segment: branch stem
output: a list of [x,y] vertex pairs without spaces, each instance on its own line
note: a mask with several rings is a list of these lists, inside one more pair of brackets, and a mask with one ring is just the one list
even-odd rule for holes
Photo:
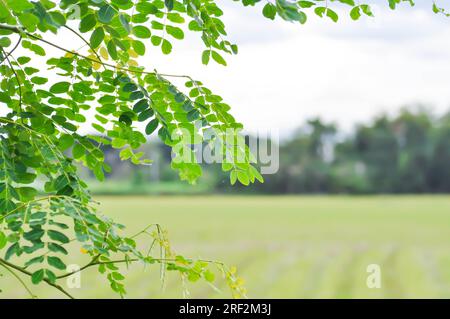
[[[186,78],[192,81],[192,77],[185,75],[178,75],[166,74],[154,72],[150,72],[142,70],[126,68],[127,67],[122,67],[108,63],[104,62],[99,59],[94,59],[86,56],[74,51],[69,50],[56,44],[30,33],[22,30],[16,27],[8,25],[0,24],[0,30],[2,29],[21,34],[24,34],[31,38],[42,42],[46,44],[54,47],[58,49],[67,53],[72,54],[84,59],[92,62],[101,64],[106,67],[107,66],[115,69],[121,71],[134,73],[139,74],[143,74],[158,75],[166,77]],[[82,38],[84,41],[86,39]]]
[[[7,266],[16,270],[31,277],[33,274],[30,272],[20,267],[1,258],[0,259],[0,264]],[[53,287],[61,292],[71,299],[76,299],[70,294],[63,288],[59,285],[51,282],[51,281],[46,278],[44,278],[43,281],[45,282],[49,285]]]

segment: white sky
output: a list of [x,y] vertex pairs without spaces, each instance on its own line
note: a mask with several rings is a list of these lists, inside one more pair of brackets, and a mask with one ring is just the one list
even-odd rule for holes
[[[160,73],[188,74],[201,81],[232,106],[232,112],[248,131],[278,130],[282,136],[299,126],[308,118],[315,116],[334,121],[346,129],[351,128],[355,122],[366,121],[376,114],[386,111],[394,112],[406,104],[423,103],[431,106],[439,114],[450,109],[450,20],[431,11],[430,2],[421,0],[421,5],[410,9],[406,4],[396,11],[389,10],[385,0],[382,7],[374,7],[375,18],[363,17],[355,23],[345,14],[340,13],[340,20],[337,24],[328,19],[321,19],[310,15],[306,25],[288,23],[278,18],[274,21],[264,18],[261,13],[262,3],[254,7],[243,7],[241,3],[228,0],[218,0],[225,13],[224,18],[231,41],[239,44],[239,55],[226,57],[229,66],[225,67],[212,63],[207,66],[201,65],[201,54],[203,47],[198,33],[187,32],[185,41],[173,40],[174,50],[169,56],[162,55],[159,48],[149,46],[148,54],[139,61],[149,70],[157,69]],[[56,38],[63,47],[78,49],[81,42],[72,33],[64,32],[63,37]],[[50,55],[59,52],[46,46]]]
[[227,57],[228,67],[223,67],[211,62],[209,66],[202,66],[200,56],[202,48],[200,41],[189,36],[187,41],[175,43],[173,55],[167,56],[156,55],[148,58],[159,71],[189,74],[202,81],[231,104],[233,113],[249,131],[278,129],[283,136],[312,116],[320,116],[325,119],[335,121],[344,128],[350,128],[355,122],[364,121],[383,111],[394,112],[406,104],[425,103],[440,113],[450,108],[450,19],[432,13],[428,0],[427,5],[411,8],[405,4],[393,12],[386,5],[374,8],[375,18],[362,18],[357,23],[342,13],[337,24],[328,19],[322,19],[311,16],[306,25],[288,23],[277,18],[274,22],[261,16],[261,6],[247,7],[228,1],[221,1],[230,39],[239,44],[239,55]]

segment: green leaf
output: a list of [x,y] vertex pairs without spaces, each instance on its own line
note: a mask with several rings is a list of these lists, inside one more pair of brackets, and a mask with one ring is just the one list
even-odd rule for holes
[[48,249],[53,252],[57,253],[61,253],[65,255],[69,254],[68,253],[66,249],[62,246],[58,244],[54,243],[48,243]]
[[60,27],[66,24],[66,20],[63,14],[59,13],[61,12],[50,12],[49,15],[51,19],[51,24],[57,27]]
[[26,57],[25,56],[17,58],[18,63],[22,65],[23,65],[31,61],[31,58],[30,57]]
[[102,23],[106,24],[110,23],[115,14],[115,10],[110,5],[106,4],[101,7],[98,12],[98,20]]
[[104,29],[101,27],[98,28],[97,27],[91,35],[90,40],[90,44],[93,48],[97,48],[102,42],[104,38]]
[[5,48],[11,45],[11,40],[7,37],[1,37],[0,40],[0,46]]
[[51,239],[65,244],[69,242],[69,238],[65,235],[62,233],[58,231],[53,230],[49,230],[48,229],[47,234]]
[[371,7],[369,5],[365,4],[364,4],[360,6],[363,13],[367,15],[368,16],[372,17],[374,16],[371,10]]
[[139,113],[147,109],[149,105],[147,100],[145,99],[143,99],[139,101],[133,106],[133,111],[137,113]]
[[314,10],[315,14],[321,17],[323,17],[327,10],[327,8],[325,7],[316,7]]
[[41,239],[45,232],[45,231],[39,228],[35,228],[28,232],[23,235],[23,237],[27,240],[31,242],[35,242]]
[[139,122],[143,122],[150,118],[152,115],[153,117],[154,112],[151,108],[148,109],[144,111],[139,114],[138,119]]
[[350,12],[350,17],[354,20],[358,20],[361,16],[360,7],[357,6],[353,8]]
[[154,119],[148,123],[145,129],[145,131],[147,135],[151,135],[156,129],[157,128],[159,123],[157,119]]
[[206,65],[208,64],[210,59],[210,55],[211,51],[209,50],[204,50],[202,54],[202,62],[205,66]]
[[187,113],[187,117],[188,121],[192,122],[200,118],[200,114],[198,110],[196,109],[194,109],[192,110]]
[[26,0],[6,0],[6,2],[9,8],[16,12],[20,13],[26,10],[35,8],[34,7],[33,4]]
[[75,144],[72,150],[72,155],[74,159],[78,159],[82,157],[85,153],[85,148],[80,144]]
[[7,250],[5,254],[5,260],[9,260],[13,255],[18,254],[20,250],[20,246],[18,242],[17,242],[13,244],[12,244]]
[[246,186],[249,185],[250,182],[247,173],[241,170],[238,170],[237,173],[237,178],[242,184]]
[[151,42],[154,46],[158,46],[160,45],[162,41],[162,37],[154,35],[151,38]]
[[172,46],[170,42],[165,39],[163,39],[161,48],[164,55],[165,54],[170,54],[172,50]]
[[16,208],[16,207],[15,203],[11,200],[7,198],[1,198],[0,201],[0,212],[4,213],[5,212],[10,212]]
[[230,176],[230,181],[231,185],[234,185],[236,183],[237,179],[237,172],[238,171],[235,170],[231,171]]
[[66,150],[73,145],[74,141],[74,138],[69,134],[62,134],[59,140],[58,147],[59,145],[60,150],[64,151]]
[[47,269],[46,268],[45,273],[48,279],[51,283],[55,283],[57,279],[56,275],[51,271],[52,270]]
[[211,51],[212,58],[218,63],[222,65],[226,66],[227,64],[225,60],[223,58],[219,53],[215,51]]
[[31,200],[34,199],[37,194],[37,190],[31,187],[21,187],[16,189],[19,194],[22,201],[26,202]]
[[206,280],[207,281],[211,283],[214,282],[215,278],[215,277],[214,273],[209,270],[206,270],[204,273],[204,277]]
[[35,32],[38,24],[40,22],[38,18],[33,14],[27,12],[23,12],[23,13],[19,15],[19,20],[23,27],[29,32]]
[[338,20],[338,16],[336,12],[330,9],[327,9],[326,14],[332,21],[337,22]]
[[225,162],[223,162],[222,165],[222,170],[225,172],[229,171],[234,167],[233,164]]
[[98,181],[104,181],[105,177],[103,169],[103,167],[102,163],[98,163],[94,168],[93,170],[94,174]]
[[158,12],[159,11],[157,7],[151,3],[149,2],[138,2],[136,6],[136,10],[141,13],[148,14],[154,14]]
[[32,283],[36,285],[40,283],[44,278],[44,269],[40,269],[32,274],[31,279]]
[[50,87],[50,92],[56,94],[58,94],[67,93],[70,87],[70,83],[68,82],[60,82],[56,83]]
[[308,1],[299,1],[298,4],[301,8],[308,8],[312,7],[316,5],[314,2]]
[[141,41],[137,40],[133,40],[132,42],[132,46],[136,53],[139,55],[143,56],[145,53],[145,46]]
[[174,8],[174,0],[164,0],[165,5],[169,12],[170,11]]
[[355,6],[355,1],[353,0],[339,0],[339,2],[352,6],[352,7]]
[[81,20],[79,27],[80,32],[83,33],[87,32],[93,29],[97,23],[97,22],[96,18],[94,14],[90,14],[86,16]]
[[115,60],[118,58],[116,46],[112,40],[109,40],[107,44],[107,50],[111,58]]
[[46,54],[44,49],[38,45],[36,44],[32,44],[29,49],[32,51],[36,54],[41,56],[45,56]]
[[127,32],[127,34],[131,33],[131,27],[128,20],[127,19],[125,15],[121,14],[119,15],[119,19],[122,25],[125,29]]
[[277,10],[275,5],[271,3],[268,3],[264,6],[263,11],[263,15],[267,18],[274,20],[276,15]]
[[52,266],[57,269],[61,270],[65,270],[66,269],[66,265],[65,264],[59,257],[53,256],[48,256],[47,259],[48,264]]
[[146,39],[151,37],[151,32],[147,27],[140,25],[136,26],[135,25],[132,29],[132,34],[139,38]]
[[7,242],[7,237],[1,230],[0,233],[0,250],[4,248],[6,246]]
[[27,267],[28,267],[34,264],[41,263],[44,261],[44,256],[40,256],[33,258],[27,261],[24,265]]
[[111,275],[115,280],[123,280],[126,278],[123,275],[117,272],[112,272]]
[[122,91],[125,92],[132,92],[137,90],[139,88],[136,85],[136,84],[130,82],[128,83],[127,83],[123,86]]
[[37,76],[35,76],[31,78],[31,82],[38,85],[42,85],[48,82],[48,79],[46,78],[41,77]]
[[166,29],[167,33],[174,37],[175,39],[182,40],[184,37],[184,32],[180,28],[168,25],[167,24]]
[[2,102],[6,104],[7,104],[11,103],[11,99],[9,95],[8,94],[4,92],[0,92],[0,102]]
[[126,144],[127,146],[127,140],[120,138],[116,138],[112,140],[111,146],[116,149],[118,149],[123,148]]

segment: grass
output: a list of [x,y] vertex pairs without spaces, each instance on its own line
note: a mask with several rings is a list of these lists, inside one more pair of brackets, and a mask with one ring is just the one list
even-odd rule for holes
[[[328,196],[290,197],[237,197],[217,196],[209,197],[191,196],[187,197],[99,197],[103,213],[127,225],[130,234],[142,229],[147,224],[158,223],[168,229],[172,244],[178,252],[189,256],[221,260],[230,265],[236,265],[252,298],[450,298],[450,196],[386,196],[364,197]],[[182,297],[182,290],[179,278],[170,273],[165,287],[162,291],[157,267],[144,269],[139,264],[128,269],[128,297],[143,298]],[[76,297],[97,298],[116,297],[110,291],[105,279],[93,269],[83,273],[81,289],[71,291]],[[222,283],[218,282],[221,293],[216,292],[204,283],[188,284],[192,297],[230,297]],[[5,274],[0,280],[0,288],[4,291],[0,297],[27,297],[20,286]],[[367,274],[366,267],[370,264],[378,264],[382,268],[382,289],[369,289],[366,285]],[[59,297],[58,293],[43,286],[31,287],[41,297]],[[74,256],[70,262],[80,264],[80,256]]]

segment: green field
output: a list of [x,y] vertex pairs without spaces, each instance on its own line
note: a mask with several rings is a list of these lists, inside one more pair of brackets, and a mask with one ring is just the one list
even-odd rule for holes
[[[105,197],[97,198],[102,204],[102,212],[127,225],[131,234],[151,223],[159,223],[167,229],[174,248],[183,255],[221,260],[230,265],[236,265],[245,282],[250,298],[371,298],[450,297],[450,196],[364,197],[334,197],[330,196],[304,197],[191,197]],[[178,276],[169,274],[166,283],[166,288],[162,291],[157,267],[144,269],[141,265],[134,265],[128,271],[128,297],[147,298],[181,297],[182,289]],[[82,289],[70,291],[76,297],[99,298],[116,297],[110,291],[104,278],[93,269],[82,274]],[[223,292],[216,292],[204,283],[188,284],[192,297],[216,298],[230,296],[220,280],[217,285]],[[1,297],[28,297],[22,288],[11,277],[0,277]],[[366,267],[370,264],[380,264],[382,273],[382,289],[369,289],[366,285]],[[43,297],[61,297],[57,293],[42,286],[32,286],[34,292]],[[81,260],[70,260],[79,264]]]

